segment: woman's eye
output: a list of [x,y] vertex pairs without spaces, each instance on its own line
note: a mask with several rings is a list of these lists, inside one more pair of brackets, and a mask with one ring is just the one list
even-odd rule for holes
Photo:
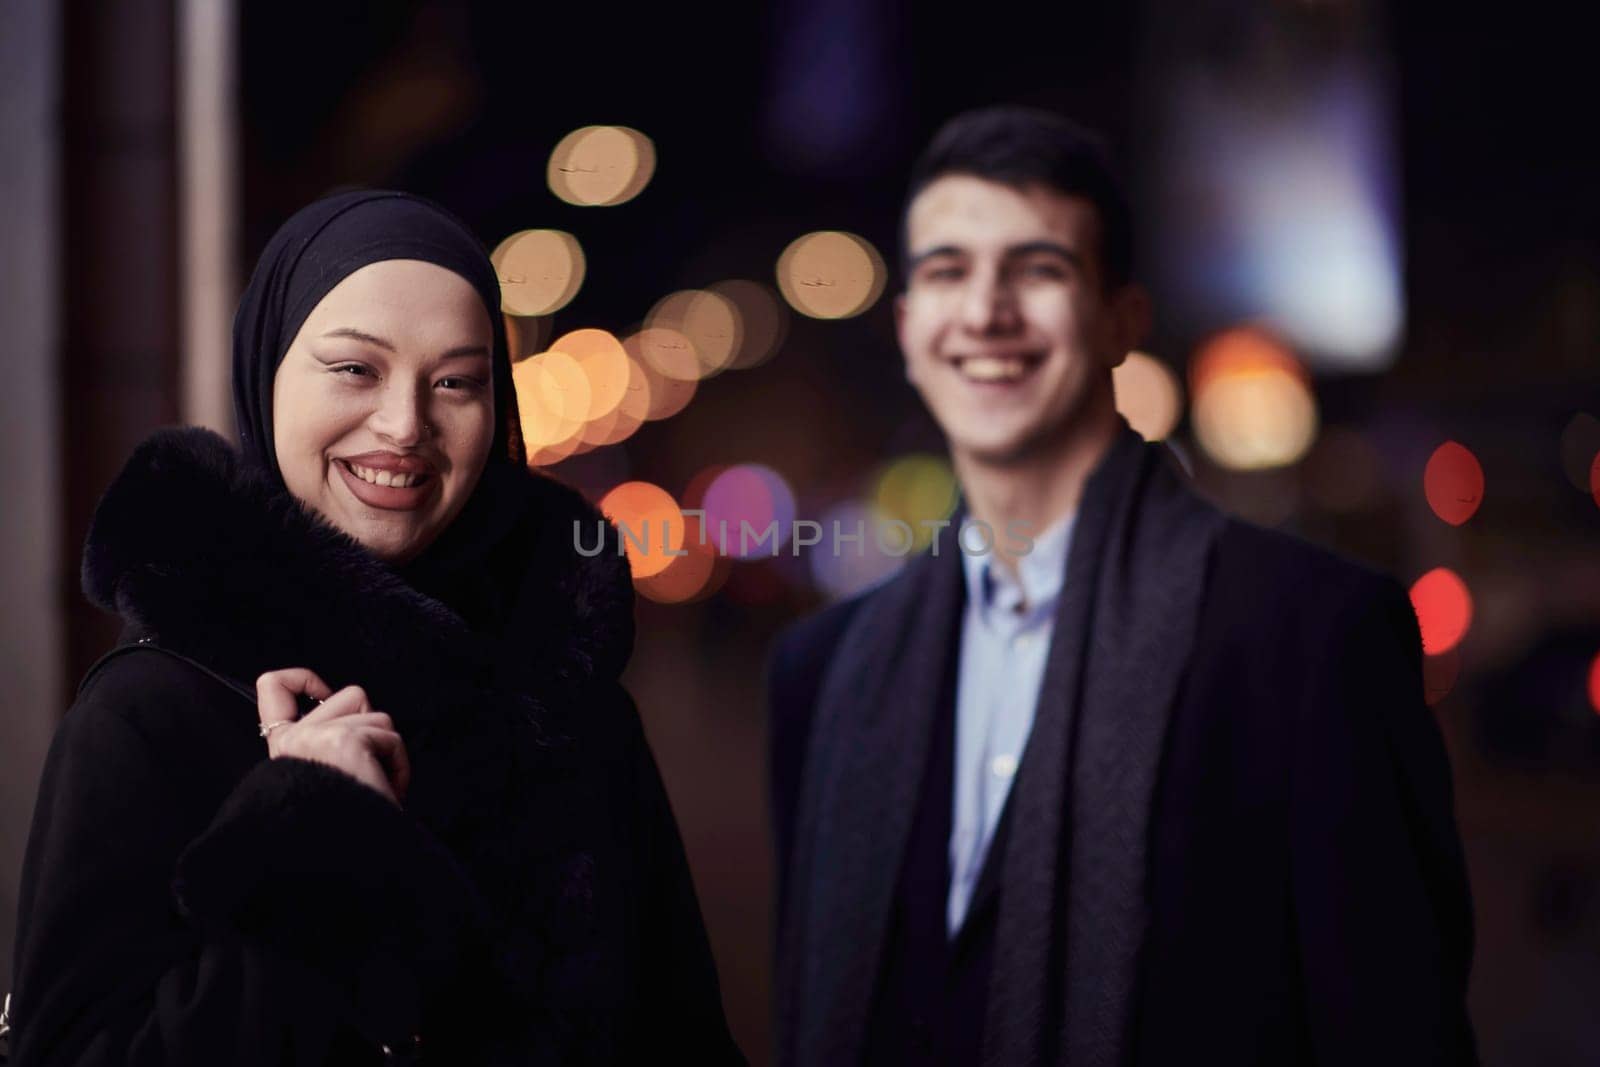
[[371,373],[367,367],[357,364],[345,364],[332,367],[329,370],[336,375],[343,375],[353,377],[369,376]]
[[482,388],[482,382],[473,378],[457,376],[452,376],[440,380],[438,384],[451,391],[472,391]]
[[1057,264],[1045,262],[1027,264],[1022,270],[1023,276],[1034,279],[1041,279],[1058,280],[1065,277],[1065,271]]

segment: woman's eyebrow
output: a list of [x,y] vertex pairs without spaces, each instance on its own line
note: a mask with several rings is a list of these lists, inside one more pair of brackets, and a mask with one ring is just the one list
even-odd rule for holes
[[347,338],[367,343],[394,353],[395,349],[393,344],[386,340],[353,328],[339,328],[323,333],[322,338]]

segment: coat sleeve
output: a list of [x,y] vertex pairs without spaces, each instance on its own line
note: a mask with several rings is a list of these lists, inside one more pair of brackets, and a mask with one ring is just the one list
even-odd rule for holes
[[86,695],[59,726],[45,765],[23,872],[14,996],[13,1065],[309,1064],[378,1061],[383,1043],[403,1047],[428,1024],[421,1011],[428,978],[445,978],[464,963],[475,905],[471,887],[444,851],[387,800],[334,768],[295,759],[263,760],[241,780],[209,824],[186,807],[174,776],[121,700]]
[[1290,791],[1291,882],[1311,1041],[1319,1064],[1475,1064],[1475,1046],[1465,1003],[1472,948],[1472,910],[1453,808],[1449,765],[1436,722],[1423,697],[1418,627],[1408,599],[1397,584],[1385,580],[1381,588],[1346,602],[1311,683],[1296,730]]

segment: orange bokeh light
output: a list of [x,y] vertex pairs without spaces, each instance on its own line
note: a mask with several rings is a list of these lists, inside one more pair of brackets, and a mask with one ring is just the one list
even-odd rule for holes
[[602,513],[617,525],[635,579],[647,578],[661,573],[676,560],[687,558],[675,554],[684,548],[684,518],[675,500],[663,489],[648,482],[630,481],[617,486],[605,495],[599,506]]
[[629,384],[629,358],[621,342],[608,332],[598,329],[586,328],[567,333],[551,344],[550,351],[565,353],[577,362],[588,384],[589,398],[584,421],[593,421],[609,415],[621,403]]
[[1419,623],[1423,649],[1431,657],[1449,652],[1458,645],[1470,627],[1473,611],[1471,595],[1464,581],[1449,568],[1439,567],[1421,576],[1410,588],[1410,598]]
[[1196,437],[1207,454],[1224,467],[1236,470],[1259,470],[1290,465],[1305,455],[1318,432],[1316,404],[1307,372],[1285,344],[1261,327],[1245,326],[1222,331],[1202,346],[1190,364],[1191,416]]
[[1470,519],[1482,502],[1485,484],[1483,471],[1475,455],[1464,446],[1454,441],[1447,441],[1435,450],[1426,464],[1424,475],[1425,496],[1431,509],[1444,522],[1458,526]]
[[709,592],[718,573],[719,563],[712,543],[702,535],[701,521],[698,516],[684,516],[685,530],[684,542],[687,555],[673,558],[665,569],[654,575],[638,579],[636,585],[641,594],[658,603],[685,603],[701,597]]

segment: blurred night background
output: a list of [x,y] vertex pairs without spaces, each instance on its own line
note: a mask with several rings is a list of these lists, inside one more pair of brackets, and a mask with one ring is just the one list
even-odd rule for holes
[[[232,306],[264,240],[293,209],[340,186],[392,186],[434,197],[463,217],[496,254],[517,339],[519,399],[541,463],[626,520],[697,506],[715,523],[940,519],[955,502],[937,432],[902,376],[892,319],[899,212],[909,163],[940,123],[965,107],[1012,101],[1061,111],[1103,131],[1123,163],[1140,225],[1138,273],[1156,296],[1157,329],[1118,379],[1119,400],[1142,431],[1171,440],[1208,496],[1254,521],[1291,530],[1391,572],[1412,588],[1428,647],[1427,690],[1450,750],[1478,920],[1471,1007],[1486,1064],[1551,1067],[1600,1063],[1600,268],[1600,153],[1594,133],[1591,40],[1560,6],[1382,5],[1364,0],[1238,0],[1031,7],[1000,2],[942,7],[875,0],[791,0],[734,6],[215,0],[10,0],[0,7],[4,508],[5,700],[0,709],[0,965],[9,973],[18,870],[45,746],[81,675],[117,632],[78,593],[78,556],[92,507],[135,443],[160,425],[196,421],[230,433],[226,378]],[[899,560],[870,536],[858,554],[760,546],[636,560],[641,635],[629,673],[691,857],[735,1035],[755,1064],[768,1059],[771,867],[765,812],[763,662],[772,637],[790,620],[885,576]]]

